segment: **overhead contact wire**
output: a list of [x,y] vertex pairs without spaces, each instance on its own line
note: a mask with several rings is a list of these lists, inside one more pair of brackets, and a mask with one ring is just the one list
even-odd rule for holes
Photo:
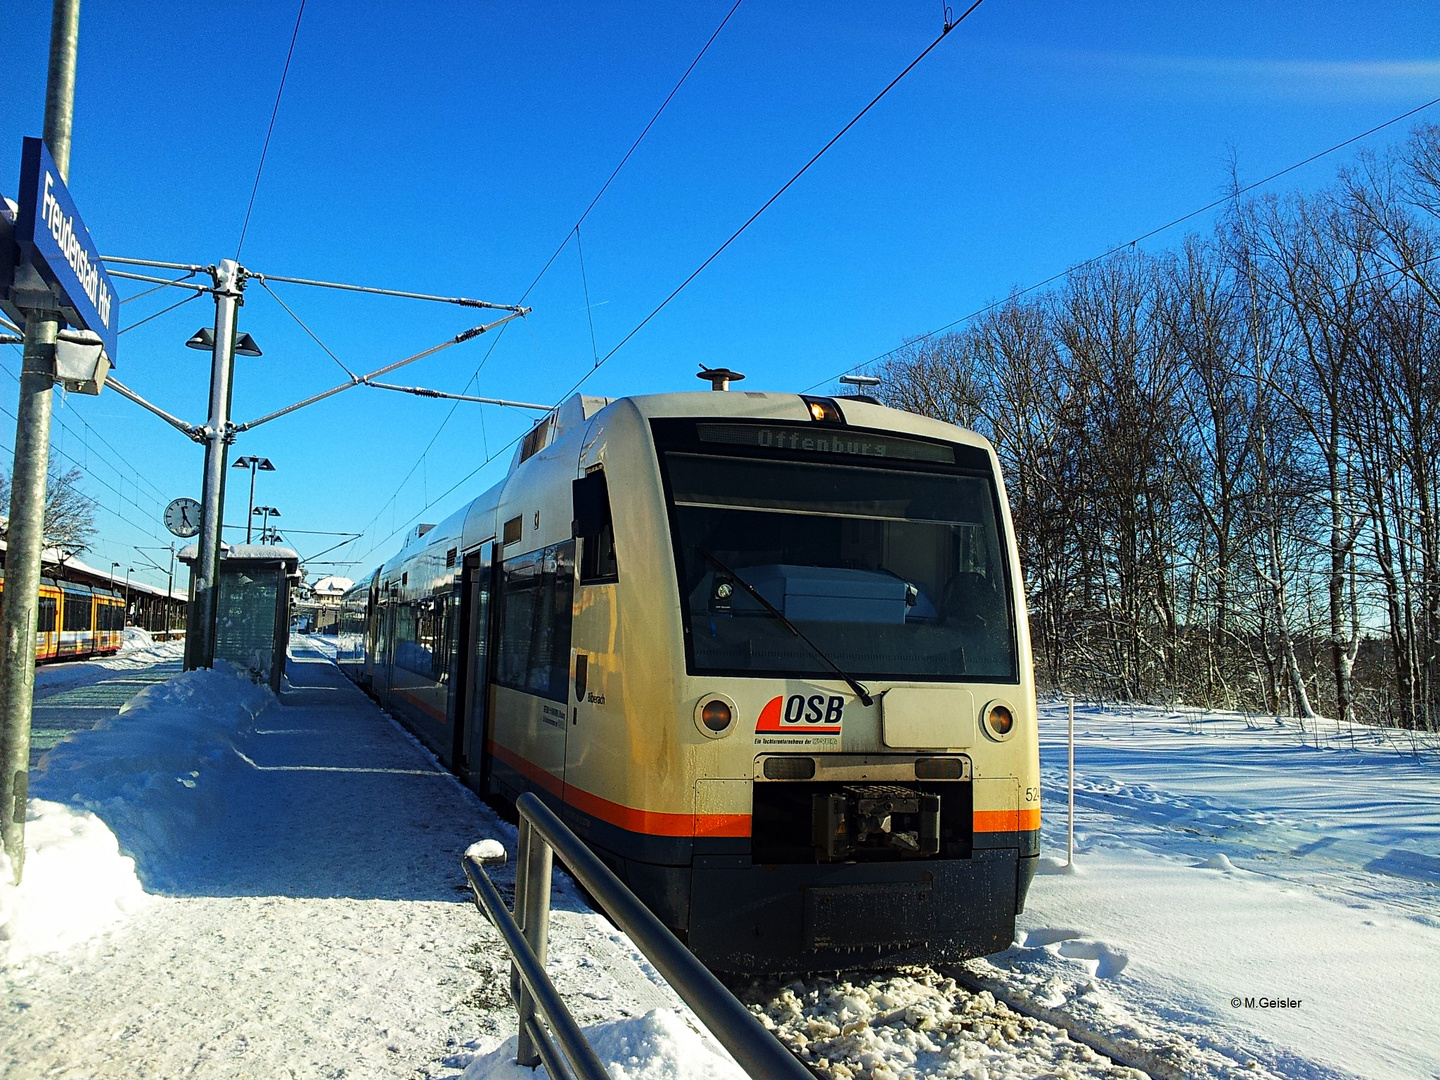
[[[578,229],[608,189],[727,24],[743,0],[737,0],[729,10],[608,177],[520,298],[522,305],[568,244],[572,235],[578,237]],[[427,444],[425,449],[389,498],[385,501],[367,526],[366,531],[383,514],[384,508],[393,502],[450,422],[459,406],[458,401],[446,415]],[[468,391],[502,339],[506,327],[502,327],[462,389],[462,394]]]
[[979,7],[983,0],[975,0],[954,22],[947,22],[939,35],[782,186],[639,323],[558,400],[563,400],[572,394],[651,321],[671,302],[841,139],[860,120],[943,41],[949,33]]
[[1440,103],[1437,97],[1279,170],[1261,179],[1235,189],[1223,196],[1096,255],[1073,264],[1041,280],[1009,294],[1005,299],[995,301],[873,358],[848,368],[834,376],[819,381],[806,388],[807,393],[841,376],[852,373],[888,358],[914,342],[927,340],[955,327],[974,320],[1020,297],[1049,285],[1091,265],[1129,248],[1252,191],[1396,124]]
[[262,151],[237,248],[235,259],[239,260],[252,212],[275,124],[281,100],[303,15],[306,0],[301,0],[291,40],[284,65]]

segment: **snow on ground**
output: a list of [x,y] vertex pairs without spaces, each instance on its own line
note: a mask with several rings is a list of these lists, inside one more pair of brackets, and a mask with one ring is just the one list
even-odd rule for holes
[[110,656],[86,660],[50,661],[36,667],[35,694],[38,699],[63,688],[95,682],[114,672],[141,671],[163,663],[178,663],[184,656],[184,640],[156,642],[147,631],[137,627],[126,627],[119,652]]
[[[48,754],[33,778],[26,885],[0,894],[7,936],[0,958],[0,1073],[9,1078],[52,1076],[203,1077],[454,1077],[499,1047],[516,1030],[503,945],[468,900],[459,856],[477,838],[498,839],[513,853],[515,834],[315,652],[299,646],[282,699],[226,671],[188,673],[138,694],[120,716],[71,736]],[[673,992],[649,980],[631,943],[590,910],[562,879],[555,893],[551,954],[556,980],[582,1024],[606,1024],[616,1057],[636,1077],[662,1076],[665,1061],[694,1060],[694,1035]],[[43,914],[62,895],[70,902],[64,935]],[[504,894],[513,889],[513,865],[492,874]]]
[[33,799],[28,802],[26,832],[27,854],[23,887],[14,887],[10,860],[0,852],[0,967],[18,969],[36,956],[72,948],[117,925],[144,906],[147,897],[137,877],[133,859],[121,854],[114,834],[96,815],[55,802]]
[[[298,645],[281,699],[227,672],[194,672],[140,692],[121,714],[58,745],[34,776],[26,886],[0,892],[0,1072],[7,1076],[376,1076],[517,1080],[507,961],[496,934],[469,903],[458,859],[476,840],[497,840],[513,855],[516,834],[335,671],[329,642]],[[1324,1080],[1440,1077],[1439,1011],[1440,753],[1361,732],[1187,711],[1082,709],[1078,720],[1077,864],[1064,867],[1064,710],[1049,706],[1041,723],[1046,855],[1010,951],[941,972],[924,969],[757,982],[736,988],[768,1025],[822,1075],[844,1080],[1043,1077],[1156,1077]],[[550,948],[551,974],[617,1080],[738,1075],[631,944],[558,876]],[[513,888],[513,862],[491,873],[504,895]]]
[[1395,736],[1322,722],[1302,731],[1294,721],[1190,711],[1083,708],[1077,711],[1076,862],[1066,873],[1065,708],[1054,704],[1041,720],[1045,863],[1030,892],[1016,948],[968,966],[969,979],[1033,1011],[1091,1034],[1091,1041],[1160,1076],[1360,1077],[1397,1080],[1439,1076],[1440,954],[1440,754]]
[[[589,1026],[585,1034],[612,1080],[743,1080],[747,1076],[733,1061],[714,1052],[694,1029],[672,1010],[656,1009],[638,1018],[617,1020]],[[475,1060],[463,1073],[463,1080],[530,1080],[548,1075],[544,1066],[534,1070],[516,1064],[517,1038],[513,1036],[494,1051]]]
[[[1062,704],[1043,709],[1044,856],[1011,950],[944,971],[859,972],[739,988],[743,996],[813,1068],[838,1079],[899,1076],[1126,1075],[1087,1046],[1160,1079],[1270,1078],[1407,1080],[1440,1076],[1440,1040],[1433,1038],[1440,1009],[1440,910],[1440,747],[1391,732],[1187,710],[1080,708],[1077,720],[1076,862],[1066,867],[1065,713]],[[988,1059],[982,1052],[998,1031],[1008,1051]],[[1030,1015],[1008,1016],[995,997]],[[1086,1046],[1067,1046],[1056,1025]]]

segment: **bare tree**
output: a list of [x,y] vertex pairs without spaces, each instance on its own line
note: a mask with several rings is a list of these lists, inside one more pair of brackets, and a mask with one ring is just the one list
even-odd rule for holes
[[1039,677],[1049,686],[1132,699],[1176,698],[1313,715],[1319,710],[1424,728],[1440,721],[1440,126],[1417,127],[1403,150],[1358,159],[1334,187],[1312,195],[1235,200],[1210,240],[1191,237],[1172,255],[1128,251],[1080,269],[1049,294],[1008,300],[963,329],[939,339],[909,341],[878,370],[886,403],[974,428],[992,439],[1005,474],[1026,581]]
[[[84,475],[79,468],[73,468],[65,472],[52,469],[47,484],[44,525],[45,546],[71,554],[78,554],[87,550],[97,530],[95,524],[96,502],[79,487]],[[0,475],[0,506],[9,507],[8,479]],[[0,538],[8,537],[8,521],[0,521]]]
[[885,404],[973,429],[984,412],[985,382],[977,367],[973,333],[969,330],[930,338],[912,339],[891,354],[875,373],[882,379],[880,394]]

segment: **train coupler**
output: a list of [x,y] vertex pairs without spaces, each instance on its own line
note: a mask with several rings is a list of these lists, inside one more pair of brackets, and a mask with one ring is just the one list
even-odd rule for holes
[[838,793],[817,794],[812,797],[812,839],[819,861],[838,861],[867,856],[925,856],[939,853],[940,796],[896,785],[873,784],[869,785],[847,785]]

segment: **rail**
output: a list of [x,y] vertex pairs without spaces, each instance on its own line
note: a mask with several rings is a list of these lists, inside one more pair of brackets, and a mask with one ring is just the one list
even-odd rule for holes
[[610,1080],[604,1068],[545,971],[553,856],[559,859],[656,968],[748,1076],[778,1080],[813,1080],[813,1074],[784,1048],[589,849],[564,823],[531,792],[518,798],[519,828],[514,913],[507,909],[484,867],[505,863],[503,849],[492,856],[479,844],[461,860],[478,908],[498,930],[512,958],[512,993],[518,980],[519,1037],[516,1063],[530,1067],[543,1063],[553,1080]]

